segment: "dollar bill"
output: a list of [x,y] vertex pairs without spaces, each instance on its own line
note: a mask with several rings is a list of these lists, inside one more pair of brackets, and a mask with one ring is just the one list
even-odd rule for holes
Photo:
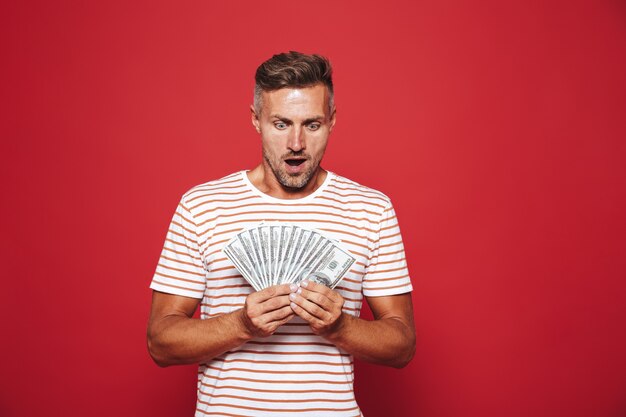
[[262,289],[261,283],[257,277],[255,269],[254,262],[249,258],[248,253],[242,244],[241,240],[237,239],[232,241],[224,247],[223,251],[226,255],[233,263],[238,270],[242,275],[253,287],[256,291]]
[[300,281],[305,278],[303,275],[312,270],[313,266],[317,260],[323,258],[328,248],[332,246],[332,242],[317,233],[316,243],[312,245],[308,253],[300,264],[291,278],[291,282]]
[[348,272],[356,259],[348,252],[342,248],[340,242],[330,239],[317,230],[304,228],[298,225],[274,222],[263,223],[238,233],[223,247],[223,252],[244,278],[257,291],[272,285],[284,283],[297,283],[306,278],[334,289]]
[[259,282],[262,288],[269,286],[265,278],[264,264],[260,252],[260,247],[258,235],[258,230],[254,229],[251,229],[246,232],[248,233],[242,236],[242,242],[246,243],[246,248],[251,256],[255,261],[255,268]]
[[291,234],[283,263],[281,270],[280,283],[287,282],[286,278],[289,274],[291,270],[293,265],[293,261],[295,258],[295,254],[297,251],[302,238],[303,230],[295,226],[291,226]]
[[279,240],[280,226],[276,225],[269,225],[269,252],[270,262],[272,266],[271,271],[271,276],[275,279],[277,272],[278,262],[277,249],[278,251]]
[[302,279],[307,278],[311,280],[325,285],[334,289],[349,270],[355,261],[355,258],[347,252],[337,246],[333,246],[329,252],[324,256],[312,267],[310,272],[307,271],[306,276],[302,276]]
[[312,231],[304,229],[300,229],[301,233],[296,244],[296,249],[291,260],[290,265],[290,269],[288,270],[284,279],[287,282],[293,282],[291,279],[300,264],[305,251],[306,251],[310,244],[313,233]]
[[293,227],[289,225],[282,225],[281,228],[281,236],[279,252],[279,263],[276,274],[277,279],[279,283],[283,283],[283,278],[285,271],[287,257],[289,250],[294,238]]
[[259,240],[260,250],[264,271],[264,274],[266,285],[271,285],[272,280],[271,263],[269,252],[269,235],[268,226],[262,225],[257,228]]

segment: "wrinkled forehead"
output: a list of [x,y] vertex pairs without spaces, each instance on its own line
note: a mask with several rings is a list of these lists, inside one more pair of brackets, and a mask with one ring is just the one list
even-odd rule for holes
[[270,91],[263,91],[261,95],[262,103],[262,113],[269,115],[276,113],[287,115],[288,114],[322,114],[328,116],[329,112],[329,106],[330,94],[327,87],[321,83],[310,87],[294,88],[286,88]]

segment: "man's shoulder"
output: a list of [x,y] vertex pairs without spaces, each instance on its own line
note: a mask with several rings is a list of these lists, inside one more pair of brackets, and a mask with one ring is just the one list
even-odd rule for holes
[[358,194],[374,198],[383,202],[387,205],[391,205],[391,200],[387,195],[380,191],[370,187],[361,184],[355,181],[342,176],[335,173],[333,173],[333,182],[334,187],[343,193],[347,193]]
[[242,171],[238,171],[228,175],[196,185],[186,191],[182,197],[183,202],[186,202],[200,198],[207,195],[214,195],[222,193],[236,193],[238,189],[245,187],[245,185],[242,174]]

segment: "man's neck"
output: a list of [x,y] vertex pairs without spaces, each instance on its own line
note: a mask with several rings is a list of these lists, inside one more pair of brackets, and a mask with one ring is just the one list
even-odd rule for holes
[[278,199],[298,199],[303,198],[315,192],[324,182],[328,173],[323,168],[319,167],[311,177],[309,181],[304,187],[297,189],[285,187],[279,182],[271,170],[261,164],[247,173],[248,178],[254,187],[265,194]]

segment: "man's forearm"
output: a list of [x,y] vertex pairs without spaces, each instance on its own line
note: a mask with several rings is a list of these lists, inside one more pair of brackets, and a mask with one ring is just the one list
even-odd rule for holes
[[338,292],[318,283],[303,279],[298,286],[292,285],[290,294],[291,306],[295,313],[308,322],[314,333],[319,335],[361,360],[399,368],[405,366],[412,359],[415,349],[415,334],[413,320],[412,302],[410,293],[366,298],[376,320],[367,321],[343,312],[344,299]]
[[161,366],[207,362],[225,352],[241,345],[254,337],[266,337],[272,334],[278,327],[291,319],[294,315],[289,305],[289,285],[277,285],[248,295],[242,309],[208,319],[195,319],[191,317],[198,306],[198,300],[154,291],[152,309],[148,326],[148,349],[155,362]]
[[336,329],[325,336],[327,340],[359,359],[365,361],[398,368],[404,367],[413,357],[415,350],[415,335],[411,326],[396,318],[387,318],[370,321],[359,318],[343,312]]
[[231,313],[208,319],[199,319],[191,318],[181,315],[171,315],[160,319],[158,323],[150,324],[148,331],[148,346],[151,356],[159,366],[164,366],[205,362],[229,350],[241,345],[251,338],[244,325],[241,318],[242,309]]

